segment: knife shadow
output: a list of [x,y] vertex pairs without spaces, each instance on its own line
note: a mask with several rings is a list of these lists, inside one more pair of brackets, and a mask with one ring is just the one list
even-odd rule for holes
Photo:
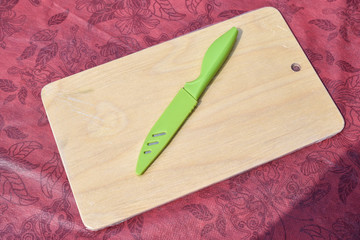
[[203,95],[207,92],[208,88],[210,88],[212,84],[216,79],[219,74],[220,74],[222,70],[226,65],[227,63],[232,57],[239,44],[243,33],[242,29],[238,28],[237,27],[238,32],[236,40],[232,49],[225,61],[220,68],[216,74],[213,78],[209,83],[208,85],[201,95],[198,100],[198,103],[196,107],[197,107],[201,104],[202,98]]

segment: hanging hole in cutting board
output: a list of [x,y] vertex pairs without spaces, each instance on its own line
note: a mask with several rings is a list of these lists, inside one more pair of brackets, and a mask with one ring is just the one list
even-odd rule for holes
[[296,63],[294,63],[291,65],[291,69],[295,72],[297,72],[301,70],[301,68],[300,64]]

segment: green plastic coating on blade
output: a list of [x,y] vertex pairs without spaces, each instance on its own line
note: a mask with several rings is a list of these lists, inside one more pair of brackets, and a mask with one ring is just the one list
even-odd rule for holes
[[156,159],[168,144],[193,110],[197,103],[197,101],[209,83],[219,70],[229,54],[236,40],[238,30],[234,27],[214,41],[205,54],[202,64],[200,76],[194,81],[186,83],[184,87],[178,93],[157,121],[146,138],[141,150],[137,163],[136,170],[136,174],[142,175],[146,170]]
[[146,138],[141,150],[137,164],[136,169],[136,174],[140,175],[143,174],[146,170],[162,151],[167,145],[186,119],[191,113],[195,106],[196,106],[197,102],[188,92],[182,88],[175,97],[165,110],[161,116],[157,121]]
[[201,68],[201,72],[198,78],[191,82],[186,83],[184,87],[186,91],[188,91],[194,98],[198,100],[209,83],[213,78],[221,67],[227,58],[232,49],[237,37],[238,32],[237,28],[233,27],[231,29],[214,41],[205,54],[202,64]]

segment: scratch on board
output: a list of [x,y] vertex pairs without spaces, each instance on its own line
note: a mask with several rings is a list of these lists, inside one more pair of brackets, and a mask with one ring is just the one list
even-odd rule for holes
[[287,29],[279,25],[277,25],[275,26],[283,31],[287,31]]
[[93,119],[101,121],[103,120],[99,117],[84,113],[80,111],[76,110],[74,110],[75,112],[85,116],[91,119]]
[[67,96],[67,98],[66,96],[67,100],[69,100],[75,102],[89,104],[84,101],[80,100],[79,99]]

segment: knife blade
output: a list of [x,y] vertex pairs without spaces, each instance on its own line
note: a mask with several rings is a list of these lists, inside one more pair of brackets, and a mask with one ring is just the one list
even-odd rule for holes
[[198,100],[210,82],[219,70],[227,58],[233,47],[238,33],[237,28],[233,27],[215,40],[211,45],[206,52],[202,62],[200,76],[192,82],[187,82],[179,91],[154,125],[146,137],[140,152],[136,167],[136,175],[142,175],[161,153],[166,147],[189,116],[197,104]]

